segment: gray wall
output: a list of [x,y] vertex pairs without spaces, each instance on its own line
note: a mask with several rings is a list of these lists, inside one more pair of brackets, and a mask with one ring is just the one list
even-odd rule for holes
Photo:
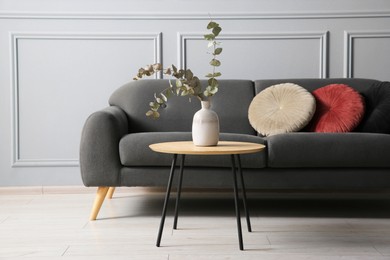
[[149,63],[160,62],[191,68],[195,74],[202,76],[209,72],[206,44],[202,38],[210,15],[222,25],[223,33],[220,38],[224,51],[221,57],[223,78],[258,79],[262,78],[307,77],[321,78],[330,77],[364,77],[390,81],[390,1],[369,0],[250,0],[244,1],[222,0],[145,0],[141,1],[119,0],[50,1],[46,0],[0,0],[0,186],[29,185],[74,185],[81,184],[78,162],[78,148],[82,125],[89,114],[106,106],[108,97],[113,90],[132,79],[138,68]]

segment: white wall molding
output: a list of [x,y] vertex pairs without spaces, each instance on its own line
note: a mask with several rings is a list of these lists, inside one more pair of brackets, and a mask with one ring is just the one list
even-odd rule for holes
[[[225,33],[217,38],[220,40],[280,40],[303,39],[315,39],[319,40],[320,57],[319,58],[319,78],[324,78],[328,77],[328,37],[329,31],[323,32],[296,32],[264,33],[258,33],[254,34],[246,33]],[[204,38],[202,33],[178,33],[178,64],[179,68],[186,69],[187,65],[187,45],[187,41],[192,40],[200,40]]]
[[353,58],[354,60],[354,41],[355,39],[364,38],[369,39],[369,38],[373,39],[378,38],[389,38],[390,40],[390,31],[344,31],[344,69],[343,74],[345,78],[350,78],[354,77]]
[[[122,13],[114,12],[110,13],[88,12],[38,13],[40,12],[0,12],[0,19],[36,19],[87,20],[209,20],[211,16],[207,13],[182,12],[180,13],[156,12],[138,13]],[[349,11],[337,12],[333,11],[321,12],[262,12],[250,13],[246,12],[222,13],[213,13],[211,18],[221,20],[236,20],[281,19],[332,19],[355,18],[390,18],[390,10],[375,11],[366,10],[368,11]]]
[[[21,145],[20,140],[20,113],[19,109],[20,105],[19,94],[19,70],[18,41],[25,39],[46,40],[60,39],[73,40],[83,40],[85,39],[92,40],[148,40],[153,41],[154,63],[161,62],[162,58],[162,33],[134,34],[115,34],[71,33],[55,33],[47,32],[43,33],[39,32],[35,33],[31,32],[26,33],[20,32],[12,32],[10,35],[10,50],[11,58],[10,67],[12,83],[11,84],[11,100],[12,138],[12,145],[11,149],[12,155],[12,162],[11,163],[12,167],[66,167],[70,166],[75,167],[79,166],[79,162],[77,158],[70,158],[46,159],[48,158],[35,159],[21,158],[20,153],[20,149]],[[155,77],[157,78],[161,78],[161,73]]]

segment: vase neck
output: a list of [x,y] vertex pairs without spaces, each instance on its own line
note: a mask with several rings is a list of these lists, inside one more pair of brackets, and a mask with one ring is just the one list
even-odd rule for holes
[[201,105],[202,109],[210,109],[211,105],[210,101],[201,101]]

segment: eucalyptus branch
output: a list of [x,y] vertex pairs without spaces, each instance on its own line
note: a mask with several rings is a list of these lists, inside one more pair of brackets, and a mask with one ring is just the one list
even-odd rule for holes
[[222,52],[222,48],[216,46],[220,44],[216,40],[216,38],[222,30],[218,23],[212,21],[207,25],[207,29],[212,30],[210,34],[204,35],[204,38],[209,41],[208,47],[213,47],[212,58],[209,64],[213,67],[212,72],[206,75],[208,79],[208,85],[204,91],[202,91],[202,87],[199,78],[193,75],[192,71],[189,69],[184,70],[182,69],[178,69],[173,65],[165,69],[163,67],[159,62],[139,69],[137,75],[132,79],[136,80],[153,75],[158,72],[162,71],[164,75],[167,75],[176,78],[174,85],[169,79],[169,87],[157,94],[154,94],[154,100],[149,103],[150,110],[146,112],[147,116],[156,119],[160,117],[159,108],[166,106],[169,97],[173,94],[179,96],[194,96],[203,101],[214,95],[218,90],[218,84],[217,77],[221,76],[221,72],[217,72],[214,70],[222,64],[216,57]]
[[212,29],[212,33],[210,34],[205,35],[204,38],[209,41],[208,46],[209,47],[213,47],[212,57],[213,55],[213,57],[209,64],[213,67],[212,73],[210,73],[205,76],[209,78],[208,82],[208,86],[204,92],[205,97],[210,97],[214,95],[218,92],[218,81],[216,78],[222,75],[220,72],[216,72],[215,69],[221,65],[221,61],[217,59],[217,56],[221,54],[222,50],[222,48],[216,46],[220,44],[216,41],[216,38],[222,30],[218,23],[212,21],[208,24],[207,29]]

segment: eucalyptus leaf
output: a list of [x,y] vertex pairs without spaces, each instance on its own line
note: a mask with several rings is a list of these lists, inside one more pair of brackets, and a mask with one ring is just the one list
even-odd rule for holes
[[153,116],[154,112],[155,111],[150,110],[146,112],[146,116],[150,117]]
[[171,68],[167,68],[165,72],[164,73],[164,74],[169,75],[173,74],[172,73]]
[[165,95],[167,99],[170,97],[172,93],[172,89],[170,89],[172,88],[168,89],[165,91]]
[[219,24],[215,22],[212,21],[208,23],[210,24],[207,25],[207,29],[211,29],[216,27],[220,25]]
[[217,55],[221,54],[221,53],[223,49],[221,48],[216,48],[213,54],[213,55]]
[[212,31],[215,37],[217,37],[222,30],[222,28],[218,26],[216,27],[214,27]]
[[172,69],[175,74],[177,72],[177,68],[173,65],[172,64]]
[[167,102],[167,97],[162,93],[160,93],[160,95],[163,101],[166,102]]
[[218,92],[218,88],[217,87],[213,87],[215,88],[212,88],[209,92],[213,95],[217,93]]
[[152,117],[155,119],[159,118],[160,117],[160,113],[156,111],[153,111],[153,113]]
[[204,38],[209,41],[213,41],[215,39],[215,35],[213,34],[208,34],[204,35]]
[[181,80],[177,79],[176,82],[176,87],[179,88],[183,86],[181,85],[183,85]]
[[210,65],[217,67],[221,65],[221,62],[220,61],[216,59],[212,59],[210,62]]
[[218,87],[219,83],[218,85],[218,80],[214,78],[212,78],[208,80],[208,85],[211,87]]
[[189,70],[189,69],[185,71],[185,77],[187,80],[191,80],[193,78],[193,74],[191,70]]

